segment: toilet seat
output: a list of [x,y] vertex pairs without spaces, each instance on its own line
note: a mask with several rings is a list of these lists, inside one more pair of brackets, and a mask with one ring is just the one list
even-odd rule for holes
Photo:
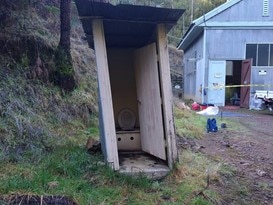
[[124,130],[133,130],[135,126],[136,120],[136,118],[134,112],[127,108],[126,108],[124,109],[123,109],[119,112],[118,117],[118,123],[121,129]]

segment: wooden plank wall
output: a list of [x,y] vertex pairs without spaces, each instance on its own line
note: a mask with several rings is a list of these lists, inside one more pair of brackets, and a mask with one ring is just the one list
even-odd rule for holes
[[169,59],[168,48],[166,28],[164,24],[159,24],[157,28],[157,43],[158,47],[159,65],[159,69],[161,84],[161,88],[162,96],[164,125],[167,145],[168,165],[171,169],[172,168],[174,163],[178,160],[178,154],[176,140],[176,136],[174,128],[173,109],[173,103],[171,85],[170,72]]
[[99,89],[100,107],[101,108],[100,112],[102,124],[101,129],[104,129],[100,132],[104,135],[100,138],[104,138],[102,146],[106,146],[102,149],[105,150],[105,159],[108,164],[115,170],[119,170],[119,161],[118,156],[116,136],[114,119],[113,110],[111,90],[109,74],[107,56],[105,38],[104,34],[103,21],[100,19],[94,19],[92,22],[93,33],[94,39],[94,43],[96,55],[97,68]]

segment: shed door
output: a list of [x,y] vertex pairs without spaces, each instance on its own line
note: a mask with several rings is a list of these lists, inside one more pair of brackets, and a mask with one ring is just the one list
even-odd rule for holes
[[208,83],[208,92],[207,90],[208,96],[208,102],[206,103],[211,103],[220,106],[224,106],[225,104],[225,89],[226,69],[226,61],[209,61]]
[[166,160],[165,142],[164,137],[163,124],[163,120],[161,104],[161,100],[158,67],[157,60],[156,47],[155,43],[154,43],[139,49],[135,51],[135,65],[136,79],[137,95],[139,114],[140,125],[141,139],[142,150],[164,160]]
[[[251,70],[251,66],[252,62],[251,59],[247,59],[242,61],[241,79],[241,84],[244,85],[248,85],[250,84]],[[241,87],[240,94],[240,107],[248,108],[249,107],[250,91],[250,86],[245,86],[247,87]]]

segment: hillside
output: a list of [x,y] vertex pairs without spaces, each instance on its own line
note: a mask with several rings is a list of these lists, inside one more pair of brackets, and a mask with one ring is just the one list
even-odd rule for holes
[[59,10],[57,1],[50,0],[36,1],[12,1],[0,1],[0,17],[1,21],[0,44],[0,82],[1,86],[0,95],[0,113],[1,117],[0,124],[1,139],[0,148],[0,158],[8,161],[29,160],[33,160],[55,148],[56,144],[60,144],[68,139],[74,140],[75,135],[83,140],[78,142],[84,143],[90,134],[88,130],[93,125],[97,126],[96,118],[97,114],[96,71],[94,60],[94,52],[88,46],[86,42],[82,40],[83,32],[77,17],[75,6],[73,6],[72,22],[71,49],[77,84],[77,88],[71,93],[65,93],[58,87],[54,85],[54,52],[57,47],[59,38]]

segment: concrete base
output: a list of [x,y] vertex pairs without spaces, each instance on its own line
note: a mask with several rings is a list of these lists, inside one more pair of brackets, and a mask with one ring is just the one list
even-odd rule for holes
[[121,173],[132,175],[143,175],[149,177],[147,178],[156,179],[160,179],[164,177],[168,174],[170,170],[166,163],[160,159],[143,152],[131,153],[125,152],[127,153],[119,153],[120,170],[118,171]]
[[140,130],[134,130],[130,131],[120,131],[116,132],[117,140],[117,144],[119,152],[120,151],[137,151],[141,150],[141,143],[140,134]]

